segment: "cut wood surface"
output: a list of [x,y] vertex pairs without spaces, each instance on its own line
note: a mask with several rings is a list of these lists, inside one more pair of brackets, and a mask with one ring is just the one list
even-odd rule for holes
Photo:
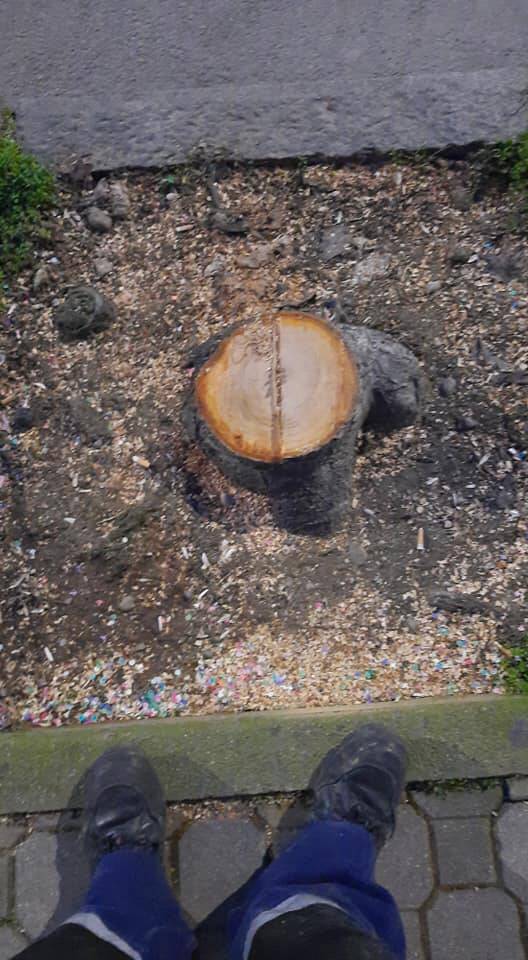
[[339,334],[317,317],[302,313],[283,311],[240,327],[218,348],[199,374],[196,385],[196,398],[200,415],[219,440],[235,454],[258,462],[272,463],[304,455],[327,444],[349,419],[357,402],[359,387],[357,367]]

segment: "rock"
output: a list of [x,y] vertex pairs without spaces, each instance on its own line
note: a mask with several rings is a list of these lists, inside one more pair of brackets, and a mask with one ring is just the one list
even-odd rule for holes
[[272,259],[274,252],[274,245],[264,243],[257,246],[249,253],[236,258],[236,261],[238,265],[252,269],[258,269],[267,263]]
[[451,191],[451,198],[453,206],[460,211],[465,212],[470,209],[473,202],[473,196],[470,190],[462,186],[455,186]]
[[180,198],[178,193],[174,192],[169,192],[171,193],[166,194],[164,199],[167,206],[174,206],[178,202]]
[[93,206],[87,209],[85,213],[85,218],[88,228],[94,232],[102,234],[110,232],[112,228],[112,218],[107,212],[97,207]]
[[343,255],[348,247],[349,241],[349,234],[348,229],[344,223],[340,223],[324,230],[320,242],[320,257],[323,262],[327,263]]
[[225,261],[222,256],[218,256],[213,259],[204,269],[204,276],[207,278],[211,277],[216,276],[223,272],[225,268]]
[[457,245],[451,245],[448,249],[448,260],[453,265],[461,265],[467,263],[472,255],[472,250],[467,246],[455,244]]
[[88,286],[81,285],[72,289],[68,294],[62,304],[57,307],[54,314],[54,322],[61,337],[64,341],[71,341],[85,339],[107,328],[115,318],[115,306],[97,290]]
[[12,421],[12,428],[15,433],[21,433],[26,431],[32,429],[35,424],[34,416],[31,409],[27,407],[19,407],[14,413]]
[[455,424],[457,431],[462,432],[468,432],[476,428],[478,425],[477,421],[471,416],[466,416],[462,415],[462,416],[456,418]]
[[113,265],[111,261],[105,258],[100,258],[94,261],[94,269],[97,277],[101,279],[108,275],[113,269]]
[[250,228],[246,218],[242,215],[233,214],[229,211],[221,208],[214,211],[210,219],[210,226],[223,232],[229,235],[239,235],[246,234]]
[[37,270],[33,278],[32,285],[33,292],[37,293],[49,285],[52,279],[51,274],[47,267],[45,265],[41,265]]
[[442,397],[447,398],[451,396],[456,392],[457,388],[457,382],[453,377],[449,376],[440,380],[438,384],[438,388],[439,392]]
[[388,254],[382,254],[373,252],[357,264],[353,276],[353,281],[358,284],[365,284],[377,279],[382,279],[389,273],[391,265],[391,256]]
[[119,182],[115,182],[110,185],[110,209],[113,220],[123,220],[128,218],[130,211],[131,204],[127,189],[125,185]]
[[105,178],[101,178],[97,183],[92,193],[90,198],[92,205],[96,206],[100,205],[104,206],[108,202],[109,196],[109,186],[108,182]]
[[434,608],[443,610],[449,612],[460,612],[472,614],[484,612],[488,609],[488,604],[480,598],[473,595],[440,593],[435,593],[431,598],[431,603]]
[[435,280],[427,283],[426,289],[427,295],[431,295],[438,292],[442,286],[442,282],[439,280]]
[[511,778],[507,780],[508,797],[511,802],[528,801],[528,777],[520,777],[518,778]]
[[348,547],[348,556],[351,563],[355,566],[362,566],[367,560],[367,554],[361,545],[353,541],[350,541]]
[[134,609],[135,605],[135,600],[134,596],[130,595],[126,595],[120,600],[119,605],[119,609],[124,612],[130,612]]
[[70,169],[66,174],[74,185],[78,187],[85,188],[89,187],[92,182],[92,166],[90,162],[82,158],[80,158],[75,161]]
[[488,255],[483,258],[487,265],[489,272],[504,282],[508,282],[519,276],[521,272],[520,257],[504,253],[502,254]]

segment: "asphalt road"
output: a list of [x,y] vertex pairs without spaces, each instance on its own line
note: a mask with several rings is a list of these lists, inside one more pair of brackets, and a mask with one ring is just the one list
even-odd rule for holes
[[0,6],[0,97],[16,112],[25,142],[41,156],[58,163],[73,154],[91,157],[98,168],[128,165],[154,165],[185,158],[198,143],[247,157],[278,157],[318,153],[343,156],[362,149],[416,148],[503,137],[528,127],[528,110],[521,97],[528,88],[528,2],[522,0],[322,0],[133,0],[5,0]]

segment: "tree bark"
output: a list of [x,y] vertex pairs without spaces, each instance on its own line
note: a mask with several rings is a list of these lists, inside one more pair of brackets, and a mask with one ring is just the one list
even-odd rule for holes
[[235,483],[269,495],[278,524],[294,532],[327,534],[340,525],[349,505],[357,436],[363,425],[385,432],[411,425],[419,414],[423,390],[419,363],[411,352],[389,336],[370,329],[345,325],[332,326],[314,316],[285,310],[263,320],[240,326],[224,339],[213,341],[201,348],[184,417],[189,434]]

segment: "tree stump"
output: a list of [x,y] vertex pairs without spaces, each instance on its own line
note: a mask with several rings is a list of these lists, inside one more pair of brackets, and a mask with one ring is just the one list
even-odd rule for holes
[[386,431],[411,424],[418,414],[421,397],[421,378],[417,360],[412,353],[391,338],[367,328],[330,325],[314,315],[293,311],[281,311],[257,321],[241,325],[223,340],[209,343],[202,352],[202,365],[196,370],[185,420],[191,434],[232,480],[251,489],[270,495],[279,524],[295,532],[327,533],[336,527],[342,519],[349,502],[357,436],[364,423]]

